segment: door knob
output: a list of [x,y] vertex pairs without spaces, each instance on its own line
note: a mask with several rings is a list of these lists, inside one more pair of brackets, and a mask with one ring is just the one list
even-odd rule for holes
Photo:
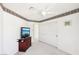
[[55,36],[58,37],[58,35]]

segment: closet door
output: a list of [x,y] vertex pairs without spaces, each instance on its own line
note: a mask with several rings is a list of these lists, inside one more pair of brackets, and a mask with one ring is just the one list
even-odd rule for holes
[[57,29],[58,31],[57,26],[57,21],[53,21],[50,25],[49,27],[51,27],[49,29],[50,35],[52,42],[51,40],[52,43],[51,44],[55,46],[56,47],[57,47],[58,41],[58,37],[57,39],[58,35],[57,31],[58,33]]
[[2,12],[4,11],[1,10],[1,6],[0,9],[0,54],[2,54],[2,43],[3,43],[2,39],[2,35],[3,31],[2,32],[3,24],[3,16]]
[[18,26],[18,21],[17,20],[18,18],[5,12],[4,13],[4,17],[3,22],[4,20],[3,27],[3,53],[6,54],[11,55],[16,53],[17,51],[18,53],[18,41],[17,43],[18,40],[16,39],[19,39],[20,29],[19,27],[20,23]]
[[49,44],[54,45],[52,46],[57,46],[57,37],[56,39],[57,33],[57,22],[55,21],[49,21],[51,22],[47,22],[40,24],[40,40]]
[[1,53],[1,39],[2,41],[1,33],[2,35],[1,30],[1,15],[0,18],[0,55]]

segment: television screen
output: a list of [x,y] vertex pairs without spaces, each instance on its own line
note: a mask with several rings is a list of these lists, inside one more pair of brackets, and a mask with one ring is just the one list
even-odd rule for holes
[[21,38],[24,38],[30,36],[30,28],[28,27],[21,27]]

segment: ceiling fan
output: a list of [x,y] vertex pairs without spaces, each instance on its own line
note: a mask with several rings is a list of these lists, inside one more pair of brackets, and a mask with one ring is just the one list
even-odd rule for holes
[[52,13],[49,8],[45,7],[43,11],[41,8],[41,10],[37,8],[30,6],[32,7],[28,7],[30,8],[28,9],[33,11],[31,12],[36,11],[38,14],[39,15],[43,17],[48,16],[46,15],[52,14]]

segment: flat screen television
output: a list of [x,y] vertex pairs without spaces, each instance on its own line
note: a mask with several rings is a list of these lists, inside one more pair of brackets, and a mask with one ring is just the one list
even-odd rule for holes
[[28,27],[21,27],[21,38],[25,38],[30,36],[30,28]]

